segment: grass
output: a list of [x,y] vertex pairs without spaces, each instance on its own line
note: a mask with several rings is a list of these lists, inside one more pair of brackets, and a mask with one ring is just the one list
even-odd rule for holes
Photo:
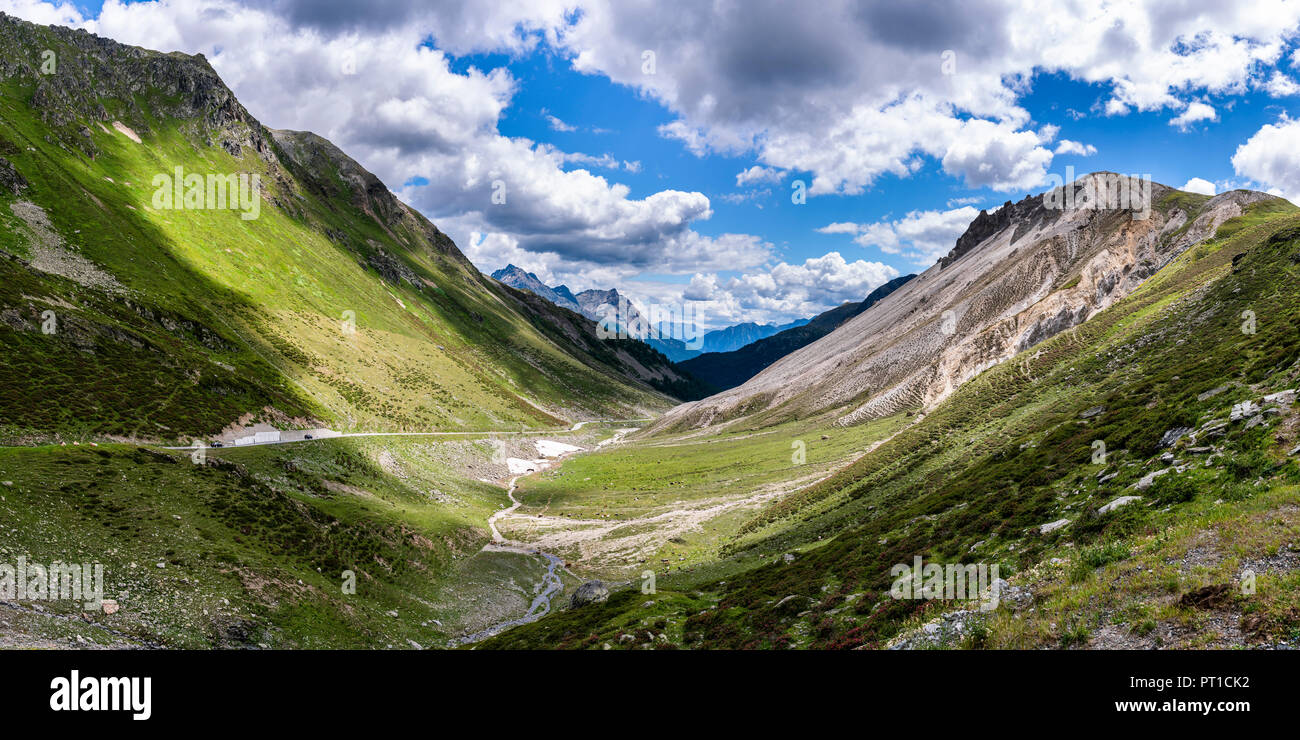
[[[195,464],[190,453],[116,444],[0,448],[0,518],[6,530],[0,561],[11,562],[20,555],[30,562],[97,562],[105,565],[106,597],[118,599],[122,610],[113,616],[94,612],[82,635],[108,628],[133,644],[199,647],[373,648],[447,645],[453,637],[523,613],[544,567],[537,558],[509,553],[480,553],[488,538],[486,518],[509,503],[503,487],[477,480],[506,475],[487,437],[448,441],[417,438],[347,438],[281,445],[206,451],[205,464]],[[49,602],[50,614],[79,615],[80,604]],[[523,455],[533,436],[506,440],[509,455]],[[356,592],[343,592],[343,572],[356,573]],[[584,433],[582,445],[605,436],[602,429]]]
[[[559,467],[519,481],[520,514],[545,515],[589,522],[628,522],[610,534],[615,538],[629,538],[658,529],[658,520],[689,509],[715,509],[697,525],[650,547],[630,547],[615,559],[585,558],[577,548],[566,553],[590,572],[612,577],[635,575],[649,566],[658,570],[658,576],[692,580],[745,569],[775,553],[769,552],[736,553],[737,533],[750,520],[760,501],[824,477],[874,443],[905,426],[910,420],[902,414],[854,429],[830,428],[826,419],[793,422],[763,430],[736,430],[704,437],[686,436],[658,437],[577,456]],[[765,495],[747,507],[734,505],[738,500]],[[527,529],[506,531],[512,535],[527,538]]]

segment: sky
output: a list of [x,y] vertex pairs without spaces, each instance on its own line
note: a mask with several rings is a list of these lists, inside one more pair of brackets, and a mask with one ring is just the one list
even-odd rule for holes
[[512,263],[571,290],[617,288],[643,305],[684,306],[708,329],[747,321],[781,323],[862,298],[889,278],[924,270],[945,254],[979,211],[1046,190],[1051,178],[1108,169],[1207,194],[1245,186],[1300,200],[1300,3],[1287,0],[1076,2],[990,0],[893,2],[705,0],[159,0],[137,3],[0,0],[0,11],[37,22],[69,25],[144,48],[204,54],[250,112],[267,126],[312,131],[333,141],[439,226],[484,273]]

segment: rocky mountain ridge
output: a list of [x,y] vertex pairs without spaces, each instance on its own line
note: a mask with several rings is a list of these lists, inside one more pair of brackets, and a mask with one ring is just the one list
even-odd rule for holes
[[[1077,325],[1137,289],[1149,277],[1188,248],[1213,235],[1220,224],[1243,213],[1254,204],[1277,199],[1264,193],[1237,190],[1206,198],[1153,183],[1148,218],[1140,219],[1129,209],[1096,207],[1054,208],[1050,191],[977,217],[949,255],[891,295],[824,338],[783,358],[743,385],[704,400],[675,408],[660,421],[657,428],[709,426],[759,414],[775,420],[832,412],[840,425],[850,425],[906,410],[923,411],[934,407],[962,384],[989,367]],[[1065,187],[1079,191],[1102,186],[1112,173],[1093,173]]]

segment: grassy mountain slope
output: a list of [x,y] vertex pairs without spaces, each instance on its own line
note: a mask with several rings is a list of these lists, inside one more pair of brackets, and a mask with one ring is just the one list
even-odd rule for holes
[[[6,354],[0,424],[6,439],[102,435],[146,439],[172,439],[211,434],[249,414],[284,427],[318,422],[344,429],[484,429],[563,426],[569,419],[635,417],[670,403],[641,379],[672,371],[648,357],[627,364],[620,352],[599,350],[590,323],[569,321],[540,331],[556,317],[479,274],[436,227],[392,196],[379,181],[324,140],[307,133],[267,131],[241,107],[202,58],[145,51],[64,29],[0,18],[0,155],[23,182],[0,193],[1,338]],[[155,176],[173,174],[177,166],[192,174],[258,174],[263,185],[259,216],[245,221],[236,209],[155,209]],[[42,74],[43,51],[53,51],[58,70]],[[41,332],[44,311],[55,314],[54,333]]]
[[[590,447],[612,433],[604,426],[493,438],[492,430],[566,430],[576,419],[638,419],[673,403],[652,386],[676,380],[668,361],[637,343],[599,340],[592,322],[482,277],[448,238],[330,143],[309,133],[266,130],[242,108],[202,57],[144,51],[62,28],[36,26],[0,16],[0,401],[0,562],[100,562],[117,612],[83,612],[80,604],[0,602],[0,645],[247,647],[402,647],[438,645],[524,612],[546,564],[527,554],[485,551],[488,516],[506,506],[507,456],[534,459],[543,435]],[[179,168],[190,174],[257,174],[262,184],[258,218],[245,220],[238,209],[169,209],[155,202],[154,178]],[[210,449],[197,458],[145,444],[203,439],[259,421],[284,429],[327,425],[342,431],[480,431],[464,438],[396,437],[341,438],[263,447]],[[356,593],[342,590],[344,570],[356,574]]]
[[[1293,536],[1300,503],[1300,417],[1292,395],[1264,398],[1300,385],[1300,216],[1284,201],[1259,201],[1219,227],[1210,239],[1182,253],[1130,295],[1079,326],[978,375],[936,408],[831,477],[768,505],[739,527],[715,566],[659,578],[655,597],[628,588],[604,603],[572,610],[493,638],[493,647],[883,647],[907,633],[913,646],[998,647],[1269,645],[1292,640],[1300,626],[1300,551]],[[967,602],[894,600],[888,596],[894,564],[910,564],[917,554],[934,563],[999,563],[1002,575],[1030,593],[981,619],[967,619],[968,630],[919,644],[910,630],[946,612],[971,608]],[[1104,505],[1129,494],[1142,498],[1102,513]],[[1246,569],[1257,575],[1252,595],[1240,588]],[[1233,419],[1231,408],[1246,401],[1255,405]],[[761,564],[725,573],[726,562]],[[1042,525],[1063,519],[1069,522],[1044,534]]]

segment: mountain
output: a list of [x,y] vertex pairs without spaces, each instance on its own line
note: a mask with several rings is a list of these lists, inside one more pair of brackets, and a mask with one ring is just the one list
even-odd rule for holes
[[557,305],[579,313],[583,313],[582,309],[577,300],[565,286],[559,286],[553,289],[541,282],[535,274],[526,272],[512,264],[505,268],[493,272],[491,277],[511,287],[536,294]]
[[[580,569],[632,580],[602,603],[571,609],[493,637],[480,648],[977,649],[1273,649],[1293,641],[1298,595],[1293,579],[1294,543],[1300,460],[1300,210],[1285,200],[1244,190],[1208,196],[1153,186],[1153,209],[1147,221],[1120,207],[1055,211],[1036,196],[984,215],[952,254],[867,310],[727,394],[682,407],[620,449],[583,456],[579,466],[523,482],[520,519],[537,520],[560,500],[566,516],[596,506],[619,526],[562,551]],[[919,558],[950,576],[959,566],[977,588],[935,598],[896,589]],[[660,563],[654,599],[641,594],[643,563]],[[550,520],[540,519],[533,542],[563,548]],[[655,481],[662,498],[618,480]],[[653,635],[632,634],[640,623],[657,625]]]
[[829,335],[786,356],[740,386],[699,402],[676,407],[658,424],[700,427],[755,415],[771,421],[822,412],[834,412],[837,425],[852,425],[905,410],[927,411],[984,370],[1081,323],[1127,295],[1190,246],[1212,235],[1219,225],[1261,202],[1285,202],[1266,194],[1239,190],[1196,202],[1161,184],[1151,185],[1151,213],[1145,220],[1133,219],[1127,210],[1088,208],[1053,208],[1053,202],[1075,202],[1088,193],[1108,185],[1113,173],[1093,173],[1057,191],[1006,203],[995,214],[981,213],[947,257]]
[[766,324],[759,324],[748,322],[705,333],[700,353],[721,353],[730,352],[755,342],[772,336],[780,332],[810,323],[810,319],[799,319],[782,325]]
[[[21,553],[31,562],[99,562],[117,611],[84,613],[80,601],[51,602],[42,611],[0,600],[0,645],[77,646],[63,625],[77,621],[77,637],[96,645],[193,647],[446,645],[458,634],[528,610],[493,574],[533,575],[531,555],[490,550],[489,517],[508,506],[509,459],[537,460],[539,433],[593,448],[612,433],[598,422],[640,420],[675,403],[665,392],[684,382],[666,359],[638,341],[599,338],[594,321],[481,275],[446,235],[333,144],[313,133],[267,129],[244,108],[203,57],[145,50],[58,26],[37,26],[0,14],[0,374],[0,517],[7,525],[2,560]],[[232,447],[230,441],[258,436],[290,443]],[[353,594],[340,589],[340,575],[357,580]],[[172,449],[219,440],[226,448]]]
[[[649,381],[674,372],[668,364],[630,363],[595,340],[594,326],[562,327],[549,307],[527,302],[477,272],[447,236],[331,143],[311,133],[267,130],[245,110],[202,57],[148,52],[63,28],[38,28],[5,16],[0,23],[4,103],[0,113],[0,171],[17,173],[25,184],[9,190],[0,212],[4,223],[0,342],[5,347],[3,435],[108,434],[139,439],[175,439],[214,434],[246,415],[364,430],[499,428],[502,423],[555,426],[573,419],[635,416],[670,403]],[[54,74],[41,74],[41,53],[47,49],[62,52]],[[59,331],[42,335],[39,317],[47,310],[56,313]],[[236,189],[248,198],[236,208]],[[69,397],[85,408],[70,411]]]
[[694,338],[680,336],[691,329],[661,324],[653,327],[632,302],[615,289],[583,291],[575,295],[565,286],[548,287],[535,275],[510,264],[490,275],[495,279],[520,290],[528,291],[598,322],[605,321],[610,331],[618,332],[620,326],[628,334],[645,342],[674,362],[686,360],[707,352],[727,352],[787,329],[805,324],[807,320],[799,320],[783,325],[761,325],[750,322],[704,333],[700,346],[694,347]]
[[[493,278],[516,289],[533,293],[557,305],[581,314],[603,326],[605,335],[643,342],[662,354],[671,362],[695,355],[682,340],[672,338],[671,332],[659,333],[651,329],[649,322],[631,302],[614,290],[589,290],[574,294],[565,286],[549,287],[534,275],[511,264],[492,273]],[[683,398],[699,398],[702,392],[698,390]]]
[[872,291],[863,301],[846,303],[816,316],[812,320],[800,323],[731,351],[716,350],[679,362],[678,366],[684,371],[697,378],[716,392],[726,390],[740,385],[782,357],[825,336],[845,322],[863,312],[916,276],[908,275],[891,280]]

